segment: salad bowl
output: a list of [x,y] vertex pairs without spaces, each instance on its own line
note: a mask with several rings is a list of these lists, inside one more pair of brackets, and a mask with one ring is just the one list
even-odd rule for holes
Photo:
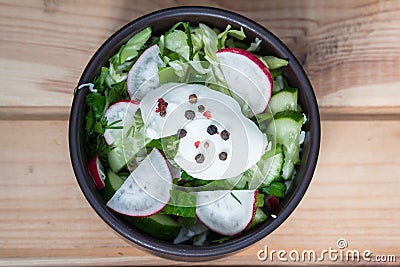
[[108,226],[129,243],[157,256],[175,260],[188,261],[204,261],[218,258],[235,253],[253,244],[270,234],[284,222],[295,209],[304,195],[311,181],[317,162],[320,143],[320,121],[317,103],[312,87],[303,69],[295,57],[279,39],[266,29],[253,21],[240,15],[224,10],[206,7],[180,7],[162,10],[146,15],[131,22],[112,35],[97,51],[87,65],[77,85],[91,84],[102,72],[102,67],[106,66],[109,59],[119,51],[122,45],[126,44],[133,36],[150,26],[154,35],[159,36],[164,35],[174,24],[185,21],[195,26],[205,22],[210,28],[215,28],[222,31],[229,25],[236,29],[242,28],[246,35],[243,43],[249,44],[255,40],[260,40],[258,53],[262,55],[272,55],[287,61],[288,65],[282,68],[282,73],[290,86],[298,88],[298,104],[307,119],[303,121],[304,141],[301,147],[301,161],[296,167],[294,178],[287,190],[285,196],[267,219],[259,225],[248,231],[233,235],[222,242],[212,242],[198,247],[188,243],[176,244],[161,239],[148,234],[129,223],[114,212],[98,189],[90,170],[90,157],[85,149],[85,131],[87,116],[89,109],[85,98],[94,89],[87,86],[77,86],[72,105],[69,124],[69,141],[71,162],[79,185],[85,197],[91,206]]

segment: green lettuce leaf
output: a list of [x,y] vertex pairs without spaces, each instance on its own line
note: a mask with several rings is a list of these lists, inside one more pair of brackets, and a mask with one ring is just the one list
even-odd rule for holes
[[255,38],[255,39],[250,45],[247,49],[247,51],[252,52],[257,52],[259,49],[261,42],[261,40],[257,38]]
[[228,36],[228,35],[233,37],[239,40],[244,40],[246,36],[244,32],[242,26],[240,30],[231,30],[231,25],[227,25],[226,29],[217,36],[218,38],[218,49],[225,48],[225,43]]
[[288,65],[288,61],[283,59],[278,58],[273,56],[263,56],[265,57],[261,57],[263,63],[271,70],[279,69],[280,68]]
[[130,61],[138,56],[140,51],[142,50],[147,42],[151,36],[152,31],[150,27],[148,27],[133,36],[125,45],[121,46],[120,50],[114,56],[109,59],[110,65],[108,74],[105,79],[106,85],[110,87],[115,84],[124,81],[127,77],[127,73],[132,66],[134,62]]
[[210,28],[206,25],[200,22],[199,26],[202,31],[203,36],[202,38],[204,46],[205,58],[206,59],[210,62],[218,62],[218,60],[216,56],[216,53],[218,49],[218,37],[215,31]]
[[187,35],[184,31],[178,30],[176,30],[172,32],[165,36],[165,42],[164,44],[167,49],[178,54],[182,61],[182,59],[187,62],[189,59],[190,50],[189,46],[187,42]]
[[119,64],[123,64],[125,61],[130,60],[138,56],[139,52],[147,41],[151,36],[152,31],[150,27],[148,27],[136,34],[121,48],[119,58]]

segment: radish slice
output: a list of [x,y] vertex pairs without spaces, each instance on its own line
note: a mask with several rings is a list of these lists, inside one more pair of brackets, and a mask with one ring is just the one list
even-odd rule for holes
[[221,69],[224,75],[230,90],[239,96],[238,101],[247,103],[255,115],[263,112],[266,108],[272,93],[272,77],[268,69],[258,58],[248,51],[238,48],[225,48],[218,51],[216,55],[220,63]]
[[141,100],[148,91],[153,89],[159,86],[158,68],[165,66],[159,55],[160,51],[158,45],[153,45],[145,50],[136,61],[129,72],[127,78],[127,90],[130,97],[135,100]]
[[161,153],[157,149],[153,149],[151,153],[147,156],[125,181],[123,185],[119,188],[112,198],[108,201],[107,206],[111,209],[121,214],[138,217],[146,217],[155,214],[165,207],[170,198],[170,191],[172,188],[172,177],[167,164]]
[[174,179],[178,178],[179,180],[181,177],[181,170],[173,165],[174,164],[169,161],[167,161],[167,165],[168,165],[170,171],[173,178]]
[[222,190],[218,190],[214,191],[206,191],[196,192],[197,202],[196,215],[201,222],[215,232],[225,235],[230,236],[238,234],[244,230],[249,224],[253,218],[256,208],[255,204],[258,191],[254,190],[234,190],[230,191]]
[[94,181],[96,186],[99,190],[104,188],[105,186],[105,180],[106,176],[105,175],[104,168],[98,156],[97,155],[91,159],[88,163],[88,169]]
[[[132,125],[134,116],[136,112],[139,107],[139,102],[126,100],[121,101],[117,102],[110,106],[106,111],[105,116],[107,119],[108,125],[113,124],[112,127],[123,126],[127,131],[130,125]],[[113,144],[122,134],[122,129],[106,129],[104,135],[105,140],[108,145]]]

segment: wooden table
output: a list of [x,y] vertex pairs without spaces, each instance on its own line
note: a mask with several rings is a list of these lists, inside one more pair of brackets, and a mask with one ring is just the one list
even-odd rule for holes
[[[331,1],[294,1],[290,0],[264,1],[251,0],[241,1],[93,1],[5,1],[0,2],[0,204],[0,266],[123,265],[174,265],[181,264],[152,256],[130,246],[113,233],[88,205],[77,185],[69,159],[67,133],[69,112],[73,90],[85,65],[96,50],[108,36],[128,22],[148,12],[172,6],[196,4],[219,7],[235,11],[249,17],[267,27],[286,43],[303,64],[312,82],[318,98],[322,119],[322,144],[318,166],[309,190],[297,209],[281,227],[264,239],[236,255],[208,263],[212,265],[272,264],[257,260],[257,252],[267,246],[271,249],[289,251],[293,249],[321,251],[330,247],[337,249],[336,241],[343,237],[348,243],[348,249],[363,251],[367,249],[378,255],[395,255],[400,263],[400,13],[400,1],[349,0]],[[326,258],[325,264],[336,263]]]

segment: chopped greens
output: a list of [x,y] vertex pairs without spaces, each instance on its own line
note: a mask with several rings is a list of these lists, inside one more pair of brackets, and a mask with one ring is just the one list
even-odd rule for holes
[[174,187],[171,192],[171,198],[169,202],[161,212],[161,213],[184,217],[195,217],[196,213],[196,197],[192,194],[187,193]]

